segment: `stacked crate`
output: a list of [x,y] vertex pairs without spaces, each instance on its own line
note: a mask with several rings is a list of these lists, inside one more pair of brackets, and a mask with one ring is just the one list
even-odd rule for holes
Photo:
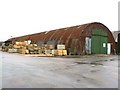
[[14,47],[13,45],[14,49],[18,49],[18,53],[23,54],[28,54],[29,52],[26,48],[27,44],[28,45],[30,44],[27,42],[15,42]]
[[11,53],[17,53],[18,51],[18,49],[8,49],[8,52]]
[[57,45],[57,50],[52,50],[52,54],[56,56],[66,56],[67,54],[67,50],[65,50],[65,45]]
[[[48,56],[66,56],[67,54],[67,50],[65,50],[65,45],[60,44],[62,45],[49,44],[51,43],[41,45],[41,46],[36,45],[38,44],[30,44],[29,42],[23,41],[25,42],[15,42],[15,44],[10,44],[8,47],[8,52],[13,53],[28,54],[36,54]],[[57,46],[57,49],[54,48]]]

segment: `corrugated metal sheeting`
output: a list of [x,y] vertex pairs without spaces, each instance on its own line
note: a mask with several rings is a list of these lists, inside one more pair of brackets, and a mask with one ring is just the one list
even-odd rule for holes
[[33,44],[34,43],[37,43],[42,42],[47,43],[49,41],[57,41],[55,42],[61,44],[65,44],[65,45],[67,49],[69,53],[70,52],[74,54],[76,53],[77,54],[85,54],[86,52],[85,47],[86,49],[85,44],[85,39],[86,37],[90,37],[91,39],[92,35],[92,31],[95,30],[101,30],[107,33],[108,40],[107,42],[111,43],[112,47],[111,48],[111,52],[112,54],[115,48],[115,41],[112,35],[112,34],[108,28],[104,25],[102,23],[94,22],[95,23],[90,23],[82,25],[79,25],[71,27],[64,28],[53,30],[51,31],[38,33],[24,36],[14,38],[7,40],[10,41],[20,41],[31,40]]

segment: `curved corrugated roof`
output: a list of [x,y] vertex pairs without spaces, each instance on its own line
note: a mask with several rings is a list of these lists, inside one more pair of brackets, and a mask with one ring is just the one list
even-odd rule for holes
[[34,43],[36,43],[38,41],[44,41],[55,40],[59,40],[63,43],[66,43],[67,40],[71,38],[72,39],[76,39],[82,36],[83,37],[89,34],[89,31],[88,34],[82,34],[85,32],[92,28],[93,29],[97,28],[101,28],[105,30],[110,33],[109,29],[104,25],[102,23],[94,22],[92,23],[91,23],[80,25],[69,27],[59,29],[53,30],[46,32],[44,32],[33,34],[28,35],[14,38],[7,40],[10,41],[14,40],[17,41],[21,41],[30,40]]
[[84,29],[86,25],[89,25],[87,24],[83,24],[85,25],[81,25],[69,27],[58,29],[50,31],[44,32],[33,34],[31,34],[23,36],[13,38],[6,40],[8,41],[12,41],[14,39],[16,41],[20,41],[29,40],[29,39],[33,41],[34,42],[38,40],[44,40],[42,41],[46,40],[44,41],[53,40],[57,40],[62,39],[60,40],[64,39],[68,39],[66,38],[70,37],[70,35],[75,37],[78,36],[79,33],[75,33],[78,32],[79,32]]

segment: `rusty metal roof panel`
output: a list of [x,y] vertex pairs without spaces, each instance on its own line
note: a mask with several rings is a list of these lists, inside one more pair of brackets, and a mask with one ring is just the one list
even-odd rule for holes
[[50,39],[53,34],[54,34],[55,30],[51,31],[49,31],[45,33],[44,40],[45,41],[51,40]]
[[54,40],[59,40],[63,34],[65,30],[63,29],[59,29],[58,31],[57,29],[54,35],[51,39]]
[[31,34],[27,35],[14,38],[7,40],[9,41],[13,41],[11,40],[15,39],[15,41],[21,41],[30,40],[34,42],[38,41],[42,41],[46,40],[44,41],[49,40],[62,40],[63,42],[67,42],[65,41],[69,38],[75,38],[79,37],[81,30],[82,29],[84,29],[84,25],[77,25],[79,26],[68,27],[54,30],[46,32],[37,33],[35,34]]

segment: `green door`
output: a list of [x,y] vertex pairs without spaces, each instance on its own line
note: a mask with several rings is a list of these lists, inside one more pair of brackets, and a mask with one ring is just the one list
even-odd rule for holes
[[107,33],[105,31],[101,30],[92,30],[92,37],[91,48],[92,54],[107,54],[107,41],[108,41],[107,37]]
[[100,45],[100,36],[98,36],[92,35],[92,40],[91,45],[92,43],[91,48],[92,54],[96,54],[100,53],[100,48],[97,46]]

